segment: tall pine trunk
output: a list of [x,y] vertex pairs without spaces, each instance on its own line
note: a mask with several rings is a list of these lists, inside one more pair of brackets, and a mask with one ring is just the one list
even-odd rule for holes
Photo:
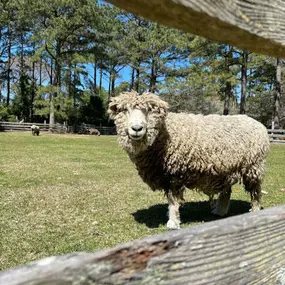
[[155,59],[152,59],[151,71],[150,82],[150,86],[149,88],[150,92],[155,92],[156,88],[157,74],[156,63]]
[[135,73],[135,69],[136,68],[132,67],[131,74],[131,79],[129,89],[129,91],[132,91],[134,87]]
[[40,57],[39,72],[39,86],[43,85],[42,84],[42,57]]
[[56,53],[55,60],[54,77],[53,84],[52,84],[56,91],[52,92],[53,93],[51,97],[50,98],[50,118],[49,123],[50,127],[53,127],[55,123],[55,99],[58,95],[59,90],[60,92],[61,80],[61,66],[60,62],[61,50],[60,43],[58,40],[56,43]]
[[274,110],[273,114],[274,118],[273,119],[273,123],[274,129],[279,129],[280,127],[280,105],[282,88],[281,75],[282,77],[281,63],[281,59],[279,58],[277,58],[276,63],[276,84],[274,98]]
[[99,94],[101,97],[102,85],[103,71],[103,69],[101,65],[100,71],[100,75],[98,76],[100,76],[99,81]]
[[[74,68],[75,66],[75,68],[73,72],[73,77],[71,77],[72,83],[71,81],[73,93],[73,100],[74,108],[76,108],[77,94],[76,86],[78,81],[79,81],[78,79],[78,75],[76,69],[77,65],[76,62]],[[71,73],[72,75],[72,72]]]
[[[229,79],[226,81],[225,92],[224,106],[223,115],[228,115],[229,113],[230,100],[232,96],[232,85],[230,79]],[[233,51],[232,53],[233,47],[231,46],[229,46],[229,50],[226,54],[225,59],[225,69],[228,74],[229,77],[230,75],[230,64],[233,57]]]
[[108,90],[108,95],[107,102],[110,102],[111,96],[111,84],[112,78],[111,71],[109,75]]
[[245,114],[246,112],[245,108],[246,106],[246,102],[247,84],[247,67],[248,57],[248,53],[247,51],[243,51],[242,55],[241,74],[241,90],[240,109],[240,114]]
[[138,92],[139,92],[140,84],[140,62],[139,60],[135,69],[136,74],[135,77],[135,91]]
[[34,101],[36,93],[36,88],[35,71],[35,61],[33,61],[32,64],[32,82],[31,99],[30,112],[31,122],[35,121],[34,120]]
[[115,71],[112,71],[111,76],[111,96],[114,96],[115,94],[115,85],[116,75]]
[[21,101],[23,102],[22,117],[21,119],[24,119],[26,122],[29,121],[30,111],[29,101],[27,97],[28,96],[26,88],[27,88],[26,84],[27,82],[25,79],[25,73],[24,66],[25,68],[24,57],[24,40],[23,31],[21,31],[20,34],[20,93]]
[[227,81],[226,84],[225,91],[225,95],[224,106],[223,115],[227,115],[229,114],[229,110],[230,100],[232,92],[232,86],[230,81]]
[[72,71],[72,65],[70,61],[68,61],[68,68],[66,72],[67,84],[68,95],[69,97],[72,101],[73,108],[75,105],[75,103],[73,99],[74,99],[73,93],[72,78],[72,74],[71,69]]
[[[54,118],[54,93],[52,92],[50,92],[50,102],[49,119],[49,125],[51,128],[54,124],[55,119]],[[50,73],[50,85],[53,85],[53,61],[51,58],[51,62],[50,67],[51,68]]]
[[97,94],[97,64],[96,57],[94,54],[94,66],[93,75],[94,79],[93,86],[94,94]]
[[7,98],[6,103],[8,107],[10,103],[10,94],[11,82],[10,84],[11,78],[11,44],[12,46],[11,39],[12,35],[11,34],[11,28],[9,24],[8,27],[8,62],[7,79]]

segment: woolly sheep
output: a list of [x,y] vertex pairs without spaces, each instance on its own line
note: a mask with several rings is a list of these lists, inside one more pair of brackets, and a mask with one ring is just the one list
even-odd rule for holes
[[40,132],[40,130],[39,126],[35,125],[33,125],[31,126],[32,134],[33,135],[37,135],[38,136]]
[[[169,206],[167,228],[172,229],[178,229],[180,225],[179,209],[180,203],[184,201],[183,194],[185,188],[196,189],[208,195],[213,214],[223,216],[228,213],[232,185],[239,182],[244,184],[245,190],[249,192],[251,197],[251,211],[260,210],[261,184],[264,174],[264,167],[265,159],[269,149],[269,140],[266,128],[260,123],[245,115],[224,116],[216,115],[210,115],[206,116],[182,113],[168,113],[168,104],[152,93],[145,93],[141,95],[133,91],[123,93],[112,99],[109,105],[108,113],[115,122],[120,146],[127,152],[131,160],[135,165],[143,181],[149,185],[152,190],[164,190],[168,200]],[[219,194],[216,204],[213,199],[215,194]]]
[[89,130],[89,134],[91,135],[95,135],[100,136],[101,134],[99,130],[94,128],[90,128]]

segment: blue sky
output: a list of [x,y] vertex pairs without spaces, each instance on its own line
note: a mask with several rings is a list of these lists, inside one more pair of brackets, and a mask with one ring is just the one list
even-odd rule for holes
[[[119,73],[119,77],[117,78],[115,82],[115,86],[121,85],[120,84],[121,82],[126,81],[130,82],[131,73],[131,69],[129,66],[125,66]],[[93,81],[93,66],[92,64],[88,64],[86,67],[86,71],[87,69],[89,79]],[[108,75],[103,75],[103,78],[102,83],[105,90],[108,90],[109,79],[109,75],[107,74]],[[97,72],[97,84],[99,84],[99,69]]]

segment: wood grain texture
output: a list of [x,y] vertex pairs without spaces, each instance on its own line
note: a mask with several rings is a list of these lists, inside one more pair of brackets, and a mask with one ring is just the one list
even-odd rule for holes
[[0,285],[45,285],[49,284],[60,285],[121,284],[171,284],[175,285],[184,284],[196,285],[201,284],[267,284],[285,284],[285,257],[285,205],[264,210],[257,213],[250,213],[207,223],[187,229],[177,231],[173,231],[120,245],[114,248],[92,253],[76,253],[65,256],[48,258],[29,265],[6,271],[0,273]]
[[199,1],[195,0],[107,0],[110,2],[123,9],[169,26],[202,36],[212,40],[227,43],[238,47],[242,49],[279,57],[285,57],[285,1],[281,0],[202,0]]

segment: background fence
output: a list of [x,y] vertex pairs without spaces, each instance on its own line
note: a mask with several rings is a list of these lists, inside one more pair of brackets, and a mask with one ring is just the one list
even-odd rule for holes
[[[115,127],[95,126],[97,125],[84,124],[73,126],[69,126],[58,124],[51,127],[47,124],[35,123],[39,126],[41,132],[64,133],[68,133],[89,134],[89,129],[96,129],[103,135],[116,135],[116,131]],[[0,122],[0,131],[31,131],[31,127],[34,123],[30,123],[8,122]],[[285,129],[268,129],[268,133],[271,143],[285,143]]]
[[284,143],[285,145],[285,129],[268,129],[268,133],[270,138],[270,141],[274,143]]
[[31,123],[9,122],[0,122],[0,132],[9,131],[31,131],[31,127],[32,125],[36,125],[40,127],[40,131],[42,132],[61,133],[61,134],[66,133],[70,133],[89,134],[89,129],[96,129],[103,135],[115,135],[116,131],[115,127],[96,126],[94,125],[85,124],[74,126],[68,126],[60,124],[56,124],[52,127],[49,126],[49,124],[35,123]]

